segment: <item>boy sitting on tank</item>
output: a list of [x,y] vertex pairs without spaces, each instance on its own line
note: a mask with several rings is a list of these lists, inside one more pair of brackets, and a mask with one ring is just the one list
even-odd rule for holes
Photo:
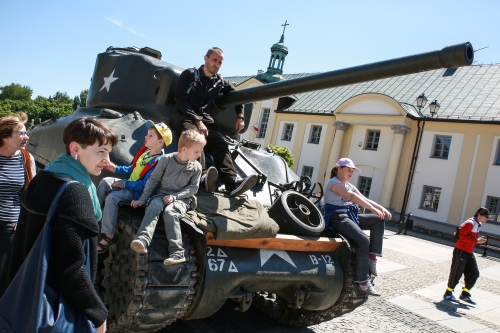
[[101,223],[101,229],[102,237],[98,247],[98,252],[102,253],[106,252],[113,239],[116,232],[116,226],[119,208],[118,203],[122,201],[129,201],[139,199],[147,182],[160,159],[164,156],[163,147],[169,145],[172,140],[172,134],[170,128],[163,123],[154,124],[153,122],[147,120],[148,131],[144,141],[144,145],[135,156],[131,165],[125,166],[118,166],[111,162],[105,166],[105,169],[116,174],[125,175],[129,176],[128,180],[121,179],[113,177],[107,177],[102,179],[97,189],[98,196],[101,207],[104,207]]
[[180,219],[189,208],[196,208],[196,194],[198,190],[202,170],[201,165],[197,160],[200,156],[206,143],[205,137],[196,130],[186,130],[181,134],[178,144],[178,152],[169,154],[162,158],[146,184],[142,196],[137,200],[132,201],[131,206],[135,208],[144,205],[155,189],[159,186],[158,194],[151,198],[140,227],[135,238],[131,243],[131,248],[139,254],[145,254],[152,240],[154,232],[160,213],[162,213],[166,234],[169,244],[169,257],[164,260],[164,265],[178,264],[186,261],[182,244],[182,237],[180,223]]

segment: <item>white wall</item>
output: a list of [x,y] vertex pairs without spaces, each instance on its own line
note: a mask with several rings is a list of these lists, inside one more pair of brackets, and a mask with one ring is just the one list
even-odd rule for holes
[[402,114],[392,106],[385,102],[376,100],[368,100],[364,101],[361,101],[352,105],[348,107],[341,112],[344,114],[357,114],[378,115],[394,115],[399,116]]
[[[457,179],[457,172],[464,138],[464,134],[460,133],[438,132],[424,132],[422,139],[418,161],[410,198],[408,212],[410,212],[415,216],[441,222],[451,223],[453,221],[448,221],[448,215],[450,207],[453,190],[456,181],[462,181]],[[427,210],[419,208],[424,185],[441,188],[441,193],[437,212]],[[434,158],[430,157],[434,149],[435,135],[451,136],[452,138],[448,159]]]
[[[278,128],[278,133],[275,145],[288,148],[291,151],[293,151],[293,146],[296,136],[298,126],[298,122],[286,121],[280,121],[279,130]],[[283,133],[285,125],[286,124],[293,124],[293,127],[292,136],[290,141],[282,140]]]
[[[494,164],[497,156],[497,151],[499,143],[500,136],[495,136],[493,139],[486,179],[486,183],[484,189],[483,197],[481,203],[482,206],[486,206],[487,196],[500,197],[500,165]],[[500,226],[487,223],[485,223],[481,230],[487,232],[495,234],[500,234]]]
[[[372,182],[369,199],[379,202],[382,190],[387,168],[388,161],[394,135],[394,131],[389,126],[378,126],[354,125],[351,143],[348,156],[362,172],[359,173],[355,172],[350,182],[357,187],[358,183],[358,177],[361,176],[372,178]],[[364,149],[366,136],[368,130],[380,130],[380,136],[377,151]]]
[[488,196],[500,197],[500,165],[496,165],[494,164],[500,138],[500,136],[495,136],[493,140],[491,153],[489,160],[489,166],[487,171],[486,182],[483,197],[481,204],[485,206],[487,197]]
[[[313,174],[311,179],[314,183],[318,177],[318,172],[320,167],[321,157],[325,140],[327,128],[327,124],[307,123],[303,139],[301,151],[298,161],[297,173],[299,176],[302,174],[302,170],[303,166],[309,166],[313,167]],[[308,142],[310,136],[312,125],[317,126],[321,126],[321,133],[320,140],[319,144],[309,143]],[[295,134],[295,129],[297,125],[294,125],[294,136]],[[283,124],[279,126],[283,129]],[[295,139],[292,137],[292,141]]]
[[249,124],[248,130],[239,137],[243,139],[249,140],[250,134],[252,132],[253,141],[261,144],[264,149],[264,144],[265,138],[259,138],[255,137],[256,133],[253,128],[253,126],[257,126],[257,128],[260,128],[261,120],[264,107],[270,109],[269,121],[266,132],[265,137],[269,137],[272,133],[272,129],[273,125],[271,121],[272,119],[271,117],[274,112],[272,109],[272,105],[273,101],[271,100],[266,100],[261,102],[260,108],[259,110],[255,109]]

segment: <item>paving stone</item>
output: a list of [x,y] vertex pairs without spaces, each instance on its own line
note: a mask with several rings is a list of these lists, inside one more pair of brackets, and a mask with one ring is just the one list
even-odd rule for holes
[[384,249],[389,249],[393,250],[428,261],[435,263],[444,262],[449,261],[451,257],[451,253],[449,249],[445,249],[441,247],[429,244],[422,248],[422,244],[419,240],[402,235],[390,234],[385,237],[391,240],[384,243]]
[[474,332],[481,329],[483,330],[488,328],[485,326],[475,322],[462,317],[461,318],[457,318],[444,320],[438,322],[442,325],[450,328],[458,332]]
[[477,315],[477,317],[486,321],[494,324],[500,326],[500,309],[498,308],[495,309],[490,311],[483,312]]
[[494,265],[496,266],[492,266],[480,271],[482,277],[485,277],[496,281],[500,281],[500,265]]

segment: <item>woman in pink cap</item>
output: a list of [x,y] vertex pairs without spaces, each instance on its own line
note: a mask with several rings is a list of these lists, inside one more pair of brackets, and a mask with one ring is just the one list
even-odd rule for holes
[[[352,177],[354,172],[361,172],[349,158],[341,158],[331,172],[331,178],[324,189],[325,213],[326,230],[334,230],[347,238],[354,243],[356,264],[355,271],[355,282],[359,283],[360,289],[367,294],[377,296],[381,295],[375,289],[370,280],[370,272],[376,277],[376,256],[381,256],[385,224],[384,219],[386,215],[390,220],[392,216],[389,211],[377,203],[367,198],[353,185],[349,181]],[[370,210],[373,214],[358,214],[358,205]],[[366,235],[362,230],[370,230],[370,237]]]

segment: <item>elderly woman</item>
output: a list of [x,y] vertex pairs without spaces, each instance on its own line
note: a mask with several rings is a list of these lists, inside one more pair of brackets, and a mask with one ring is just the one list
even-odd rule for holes
[[27,142],[29,138],[24,124],[27,120],[26,113],[19,112],[0,118],[0,272],[2,271],[14,234],[19,214],[21,201],[20,197],[22,192],[36,172],[35,163],[34,159],[25,149]]
[[[356,264],[355,271],[355,282],[359,283],[360,289],[367,294],[375,296],[380,295],[371,284],[369,271],[376,276],[376,255],[380,256],[382,252],[383,235],[385,228],[384,217],[392,218],[391,213],[385,208],[361,194],[357,188],[348,182],[353,177],[353,172],[360,172],[360,169],[356,168],[352,160],[342,157],[331,171],[331,178],[328,182],[324,191],[325,211],[325,221],[328,225],[327,228],[336,231],[344,236],[354,243]],[[358,214],[358,205],[370,210],[374,214]],[[369,238],[362,230],[370,230]]]
[[[97,222],[102,215],[95,187],[89,175],[99,175],[104,167],[109,163],[109,154],[113,146],[117,144],[117,136],[113,131],[94,118],[80,118],[68,124],[63,133],[63,140],[66,147],[66,153],[61,155],[54,161],[48,164],[44,170],[39,172],[22,195],[22,205],[17,228],[4,270],[0,278],[0,297],[4,294],[35,242],[45,222],[49,207],[60,187],[68,180],[78,181],[69,185],[60,200],[52,226],[52,250],[49,262],[48,274],[52,284],[75,310],[84,314],[97,327],[97,332],[102,333],[106,331],[107,310],[97,293],[93,284],[97,270],[97,237],[99,230]],[[90,277],[85,265],[86,256],[83,250],[83,241],[90,239]]]

